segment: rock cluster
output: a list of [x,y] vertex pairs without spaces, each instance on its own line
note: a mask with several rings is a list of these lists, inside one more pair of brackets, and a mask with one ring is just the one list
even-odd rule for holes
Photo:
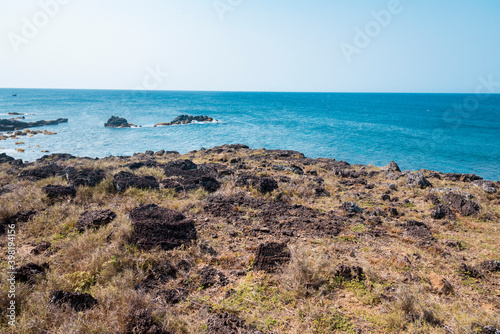
[[56,120],[46,120],[31,122],[24,122],[16,120],[6,119],[0,119],[0,131],[13,131],[26,128],[45,126],[52,125],[56,125],[62,123],[68,122],[68,119],[60,118]]
[[170,122],[159,123],[155,125],[155,127],[166,126],[174,125],[187,124],[195,122],[210,122],[214,121],[214,119],[210,117],[206,116],[193,116],[185,114],[186,115],[180,115]]

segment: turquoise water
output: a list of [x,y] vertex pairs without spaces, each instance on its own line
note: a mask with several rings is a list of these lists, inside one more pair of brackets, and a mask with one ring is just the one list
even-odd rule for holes
[[[57,132],[55,136],[38,135],[32,138],[21,138],[25,145],[15,145],[16,140],[0,141],[0,151],[30,161],[43,155],[42,150],[58,153],[64,152],[79,156],[102,157],[113,155],[127,155],[148,150],[175,150],[183,153],[203,147],[207,148],[227,143],[241,143],[257,148],[298,150],[310,157],[328,157],[350,162],[383,166],[392,160],[396,161],[402,169],[418,170],[424,168],[446,172],[475,173],[487,179],[500,180],[500,95],[483,95],[479,105],[467,104],[475,95],[451,94],[376,94],[354,93],[267,93],[245,92],[154,92],[71,90],[0,89],[0,118],[8,118],[7,112],[32,113],[37,115],[26,115],[26,120],[69,118],[69,123],[41,128]],[[170,121],[180,114],[209,115],[220,122],[154,128],[153,124]],[[104,124],[111,115],[124,117],[131,123],[142,125],[142,128],[122,129],[103,128]],[[460,106],[468,105],[468,110],[453,110],[454,105]],[[26,148],[24,153],[15,152],[15,148]]]

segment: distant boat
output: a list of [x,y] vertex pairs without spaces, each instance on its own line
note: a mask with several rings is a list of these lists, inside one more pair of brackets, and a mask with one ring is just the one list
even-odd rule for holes
[[16,97],[17,97],[17,94],[14,94],[11,96]]

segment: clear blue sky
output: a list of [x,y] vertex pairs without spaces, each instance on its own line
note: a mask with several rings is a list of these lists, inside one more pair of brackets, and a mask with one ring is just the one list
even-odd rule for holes
[[[0,0],[0,87],[122,89],[145,87],[152,89],[175,90],[321,91],[342,92],[472,92],[478,83],[478,77],[492,75],[500,82],[500,0],[453,1],[401,0],[397,7],[389,1],[367,0],[128,0]],[[388,22],[378,23],[371,12],[388,11],[392,5],[395,9]],[[360,43],[357,30],[366,33],[367,26],[371,35],[369,42]],[[155,68],[164,73],[156,79],[148,73]],[[357,50],[346,58],[346,50]],[[37,32],[28,26],[37,23]],[[44,10],[42,3],[53,4]],[[67,2],[54,7],[56,1]]]

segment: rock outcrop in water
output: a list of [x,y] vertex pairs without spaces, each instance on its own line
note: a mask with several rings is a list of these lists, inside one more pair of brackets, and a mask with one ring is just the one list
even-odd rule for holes
[[185,114],[177,117],[172,121],[171,122],[161,123],[156,124],[155,127],[164,126],[176,125],[183,124],[187,124],[195,122],[210,122],[214,121],[214,119],[210,117],[206,116],[193,116]]
[[0,119],[0,131],[12,131],[26,128],[46,126],[49,125],[56,125],[62,123],[68,122],[68,119],[60,118],[56,120],[46,120],[31,122],[24,122],[16,120],[10,119]]
[[108,120],[104,125],[105,127],[120,128],[125,128],[136,127],[136,125],[130,123],[124,118],[119,117],[115,116],[110,117]]

